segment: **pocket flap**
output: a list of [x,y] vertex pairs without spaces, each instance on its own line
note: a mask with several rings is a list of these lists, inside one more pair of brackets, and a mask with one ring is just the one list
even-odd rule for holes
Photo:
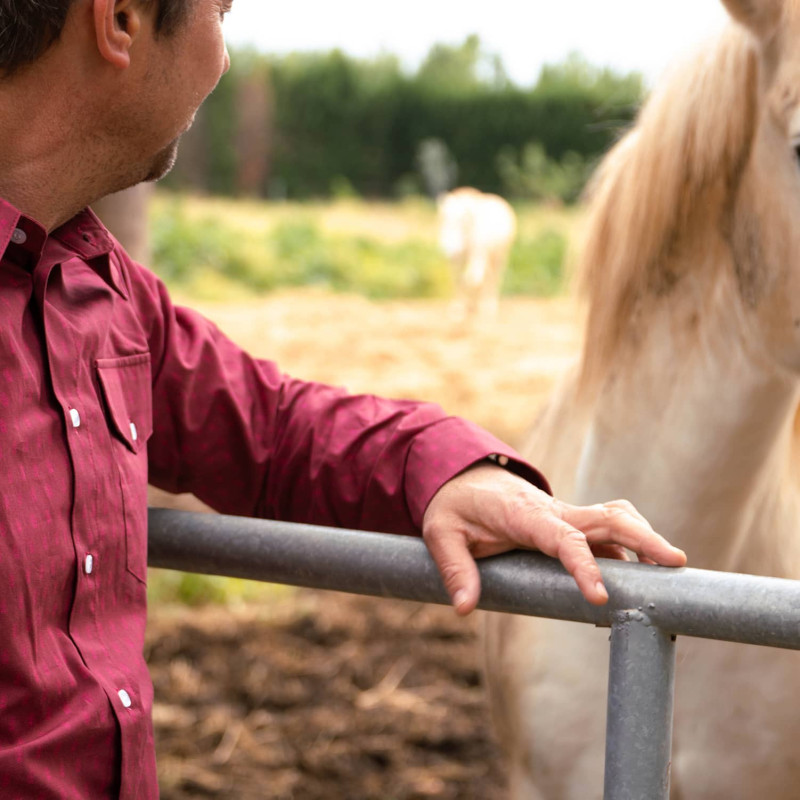
[[96,363],[98,377],[107,409],[112,429],[133,453],[137,453],[144,447],[152,432],[152,394],[150,360],[150,353],[145,353],[116,358],[98,359]]

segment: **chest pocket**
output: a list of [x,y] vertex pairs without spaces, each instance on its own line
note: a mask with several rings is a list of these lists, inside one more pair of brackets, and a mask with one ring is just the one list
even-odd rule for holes
[[98,379],[106,409],[110,431],[117,444],[115,459],[119,472],[119,480],[126,538],[126,562],[128,571],[143,583],[147,579],[147,441],[152,433],[152,391],[150,353],[143,353],[123,357],[98,359],[96,365]]

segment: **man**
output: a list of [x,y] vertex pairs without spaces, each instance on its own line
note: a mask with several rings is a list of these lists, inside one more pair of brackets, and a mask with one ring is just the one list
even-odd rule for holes
[[289,379],[271,363],[250,359],[198,314],[173,306],[161,282],[131,261],[86,207],[97,198],[167,172],[197,108],[229,65],[221,28],[231,0],[0,0],[0,504],[0,796],[7,798],[154,798],[158,795],[150,714],[152,690],[142,655],[146,566],[146,481],[173,491],[192,491],[220,511],[423,535],[460,614],[474,609],[480,587],[474,558],[517,547],[538,548],[561,559],[591,603],[607,600],[593,553],[624,558],[624,545],[650,561],[678,566],[686,557],[659,537],[630,505],[622,501],[592,508],[572,508],[550,497],[544,477],[491,435],[430,405],[348,396],[341,390]]

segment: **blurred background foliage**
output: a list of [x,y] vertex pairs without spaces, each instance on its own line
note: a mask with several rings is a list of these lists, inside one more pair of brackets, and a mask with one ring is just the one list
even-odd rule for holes
[[232,67],[198,113],[194,126],[183,138],[176,168],[161,184],[150,209],[150,262],[171,286],[203,299],[234,298],[283,286],[309,285],[361,293],[371,298],[446,297],[452,290],[450,273],[435,239],[435,197],[462,184],[503,195],[514,204],[521,221],[503,290],[507,294],[553,295],[565,289],[567,244],[579,214],[579,197],[597,160],[631,122],[644,96],[643,77],[592,66],[578,54],[543,69],[532,87],[518,87],[509,78],[499,57],[487,52],[476,35],[457,45],[436,44],[413,75],[391,54],[364,61],[337,51],[276,56],[245,50],[232,52]]
[[[405,298],[449,298],[453,289],[450,268],[436,241],[436,204],[424,198],[408,198],[401,202],[366,201],[353,197],[327,201],[270,203],[249,200],[181,195],[159,192],[150,203],[151,264],[172,290],[202,300],[233,301],[286,286],[312,286],[332,291],[358,293],[375,300]],[[504,294],[553,296],[564,290],[568,276],[566,256],[568,244],[581,218],[581,207],[563,207],[517,202],[519,232],[512,249],[503,289]]]
[[[273,56],[246,50],[232,52],[232,66],[201,110],[192,129],[184,138],[178,165],[164,182],[167,187],[228,195],[300,200],[344,195],[386,199],[442,191],[442,168],[448,185],[469,185],[516,199],[573,203],[594,163],[633,118],[644,94],[643,79],[638,73],[624,74],[591,65],[575,53],[562,63],[544,67],[534,85],[520,88],[508,78],[500,58],[485,51],[477,35],[456,46],[436,44],[414,74],[408,74],[392,54],[364,61],[337,51]],[[432,142],[439,149],[438,166],[430,157]],[[438,168],[440,180],[430,177]]]

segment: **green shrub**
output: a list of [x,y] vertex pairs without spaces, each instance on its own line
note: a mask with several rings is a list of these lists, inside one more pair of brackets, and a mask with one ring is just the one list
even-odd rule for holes
[[[436,243],[433,204],[418,197],[408,197],[390,210],[361,201],[342,201],[333,205],[255,204],[166,195],[157,198],[152,207],[151,224],[154,268],[173,289],[202,300],[237,300],[283,287],[313,286],[340,292],[358,293],[373,299],[412,298],[446,298],[452,295],[453,285],[449,266]],[[503,293],[550,296],[566,290],[564,262],[568,239],[580,214],[580,207],[559,208],[523,203],[518,206],[519,234],[511,252]],[[399,239],[395,231],[405,228],[409,233]]]
[[512,249],[503,287],[503,294],[513,295],[554,296],[564,291],[566,284],[565,260],[567,248],[567,240],[563,234],[551,229],[547,229],[531,238],[518,238]]
[[548,158],[543,146],[537,142],[528,142],[518,155],[514,147],[506,147],[497,155],[497,168],[502,180],[504,195],[536,201],[574,203],[579,197],[592,169],[591,163],[575,152],[568,150],[560,160]]
[[189,219],[182,208],[182,202],[178,199],[167,204],[163,211],[155,216],[151,224],[153,260],[156,269],[164,280],[178,285],[188,283],[198,271],[207,270],[236,275],[246,270],[245,259],[239,237],[224,224],[210,217],[198,223]]
[[372,298],[422,297],[445,297],[451,289],[448,268],[435,243],[414,239],[397,242],[386,242],[361,235],[327,234],[314,221],[303,216],[276,223],[267,233],[253,233],[211,216],[190,220],[179,199],[164,205],[155,216],[152,228],[154,269],[170,285],[204,297],[226,285],[243,287],[254,293],[266,292],[282,286],[314,286],[342,292],[356,292]]

